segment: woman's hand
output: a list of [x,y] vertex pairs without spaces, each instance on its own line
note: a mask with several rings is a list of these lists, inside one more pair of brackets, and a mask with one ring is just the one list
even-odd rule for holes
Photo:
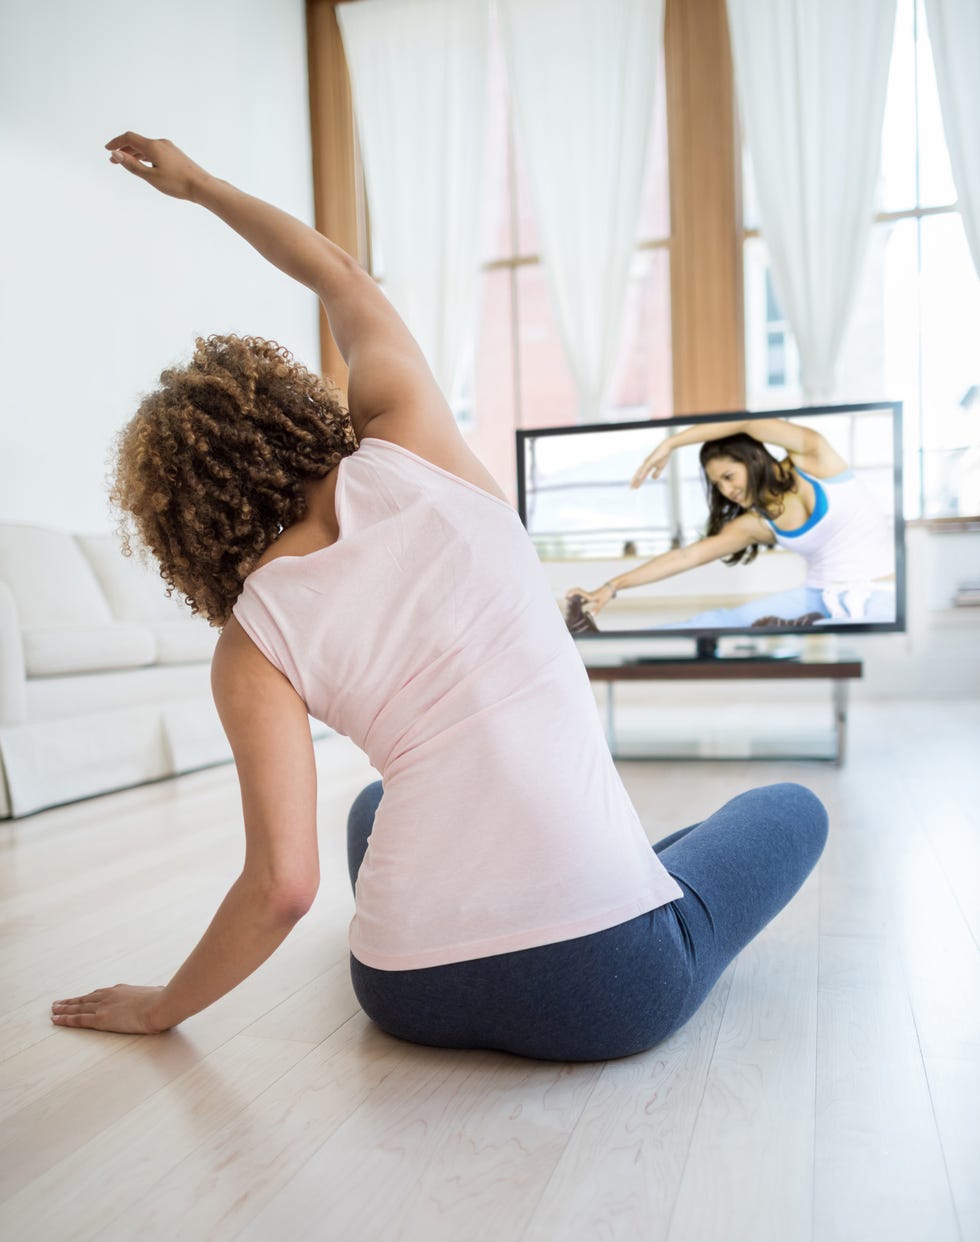
[[629,486],[633,489],[638,488],[648,474],[653,479],[659,478],[669,459],[673,448],[672,440],[668,437],[659,444],[644,460],[633,476]]
[[583,608],[594,615],[601,611],[610,601],[615,596],[616,592],[610,584],[605,584],[595,591],[590,592],[578,587],[570,588],[566,593],[566,599],[578,595],[583,601]]
[[104,144],[111,153],[110,160],[147,182],[164,194],[180,199],[192,200],[196,188],[210,176],[168,139],[150,139],[132,132],[126,132]]
[[52,1021],[60,1025],[134,1034],[157,1034],[169,1028],[160,1024],[157,1015],[158,1007],[163,988],[120,985],[110,988],[100,989],[83,996],[57,1001],[52,1004]]

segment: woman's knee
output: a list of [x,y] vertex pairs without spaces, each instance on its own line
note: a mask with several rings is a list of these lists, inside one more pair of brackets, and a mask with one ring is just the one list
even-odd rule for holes
[[803,834],[811,841],[815,859],[820,857],[827,839],[829,824],[826,808],[818,796],[810,788],[795,782],[782,782],[764,787],[778,804],[780,820],[795,832]]
[[377,780],[364,787],[354,800],[348,813],[348,830],[361,825],[365,817],[372,823],[382,796],[383,789],[381,780]]
[[356,886],[356,880],[367,849],[368,840],[372,830],[377,809],[382,797],[382,781],[376,781],[365,787],[355,799],[349,811],[347,823],[347,849],[349,876],[352,888]]

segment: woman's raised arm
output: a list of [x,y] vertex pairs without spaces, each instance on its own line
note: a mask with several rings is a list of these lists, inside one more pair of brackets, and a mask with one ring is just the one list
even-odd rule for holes
[[106,144],[111,160],[164,194],[199,204],[224,221],[276,267],[317,294],[323,303],[335,341],[350,370],[349,401],[352,419],[359,436],[370,417],[400,408],[413,407],[429,410],[450,431],[456,425],[419,347],[398,314],[369,274],[344,250],[302,221],[208,173],[168,139],[150,139],[130,131],[116,136]]
[[[166,195],[204,206],[235,230],[261,254],[283,272],[315,292],[329,296],[346,283],[357,264],[339,247],[298,219],[210,174],[167,139],[150,139],[128,131],[105,144],[111,152],[110,159]],[[345,342],[338,338],[338,344],[346,357]]]
[[655,479],[660,476],[674,450],[686,445],[698,444],[744,433],[762,443],[774,444],[786,450],[792,458],[794,463],[823,477],[847,469],[847,464],[818,432],[787,420],[762,418],[734,420],[694,425],[662,440],[640,465],[632,478],[630,486],[636,489],[647,476]]

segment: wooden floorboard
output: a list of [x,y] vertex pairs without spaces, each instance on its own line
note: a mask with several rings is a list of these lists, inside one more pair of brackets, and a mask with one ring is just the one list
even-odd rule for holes
[[809,1238],[812,1199],[816,1041],[817,920],[818,893],[814,876],[794,900],[736,960],[727,1002],[667,1236],[669,1242],[700,1238],[743,1238],[763,1242]]
[[551,1242],[555,1238],[659,1241],[667,1236],[671,1214],[685,1168],[735,969],[731,965],[686,1027],[646,1055],[611,1062],[604,1067],[580,1119],[544,1192],[522,1242]]
[[568,1066],[487,1053],[437,1051],[404,1044],[379,1032],[360,1012],[348,976],[346,933],[353,906],[346,874],[344,824],[351,799],[375,774],[351,744],[336,737],[317,744],[322,882],[316,905],[273,958],[233,993],[165,1037],[146,1039],[55,1028],[47,1017],[51,999],[108,983],[165,981],[197,940],[240,866],[243,845],[239,793],[232,768],[219,768],[0,824],[0,1237],[15,1239],[287,1239],[617,1242],[845,1242],[973,1242],[980,1234],[980,883],[980,704],[970,701],[861,703],[852,706],[851,752],[844,768],[798,762],[623,763],[619,768],[652,841],[703,818],[744,788],[786,779],[808,784],[828,806],[832,831],[821,864],[794,900],[728,968],[688,1026],[647,1054],[604,1064]]

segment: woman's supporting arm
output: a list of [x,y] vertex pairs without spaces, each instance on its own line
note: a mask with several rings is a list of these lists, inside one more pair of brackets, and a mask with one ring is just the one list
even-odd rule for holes
[[212,663],[212,684],[217,708],[232,747],[241,786],[245,828],[245,858],[242,870],[195,948],[164,988],[143,988],[118,985],[54,1004],[52,1016],[57,1024],[134,1033],[154,1033],[166,1030],[213,1003],[247,977],[275,951],[313,902],[319,883],[316,812],[316,767],[306,707],[286,678],[261,655],[233,617],[223,629]]
[[223,629],[212,661],[212,687],[217,708],[233,751],[241,788],[246,844],[244,868],[194,950],[164,990],[157,1011],[165,1026],[173,1025],[212,1003],[247,977],[273,952],[312,905],[319,883],[316,811],[316,767],[306,706],[284,676],[260,653],[233,617]]
[[756,514],[747,513],[731,521],[717,534],[661,554],[625,573],[614,577],[593,592],[571,587],[566,593],[566,598],[576,594],[583,598],[585,606],[594,613],[599,611],[622,590],[654,583],[738,552],[754,543],[771,541],[771,534]]
[[232,886],[197,945],[171,980],[162,990],[153,1012],[161,1030],[169,1029],[208,1006],[234,988],[257,969],[281,944],[312,903],[312,897],[302,892],[281,892],[258,884],[244,872]]
[[244,873],[232,886],[202,938],[170,983],[160,989],[119,985],[53,1003],[52,1020],[59,1025],[137,1034],[160,1034],[203,1009],[235,987],[263,963],[285,939],[306,908],[306,900],[268,890]]

